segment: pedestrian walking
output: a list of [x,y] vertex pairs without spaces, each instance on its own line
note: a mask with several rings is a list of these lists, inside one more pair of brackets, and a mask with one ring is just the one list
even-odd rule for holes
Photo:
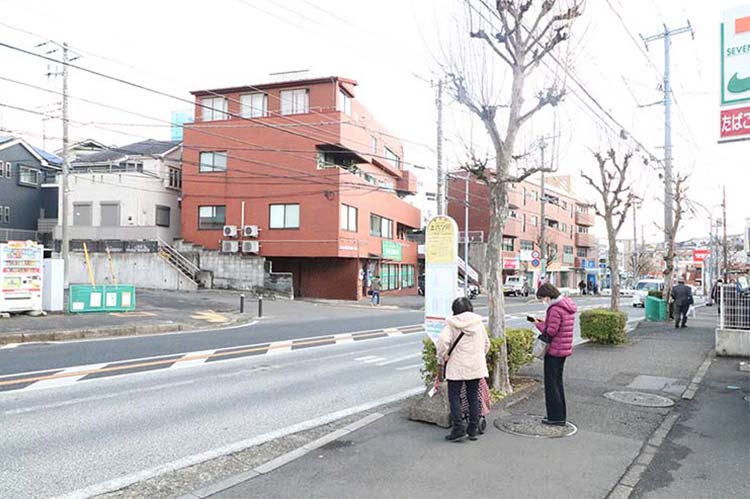
[[380,296],[382,285],[381,279],[380,279],[379,275],[375,275],[371,280],[370,285],[371,305],[375,306],[376,305],[380,305]]
[[537,320],[535,324],[538,330],[550,339],[549,347],[544,358],[544,382],[547,417],[542,421],[545,425],[563,426],[567,425],[567,415],[563,381],[563,374],[566,358],[572,354],[572,346],[574,333],[575,315],[577,311],[577,305],[569,298],[561,295],[558,289],[546,282],[537,292],[537,298],[541,299],[547,306],[545,321]]
[[585,295],[586,293],[586,283],[583,281],[585,280],[581,280],[578,285],[580,292],[581,295]]
[[[476,440],[479,430],[480,407],[479,392],[480,379],[489,377],[486,356],[490,347],[490,341],[481,316],[473,312],[473,306],[468,298],[462,297],[455,300],[452,305],[453,315],[447,319],[447,324],[438,337],[437,346],[437,358],[441,360],[445,368],[445,375],[448,385],[452,429],[446,439],[452,441],[458,440],[468,435],[470,440]],[[464,425],[461,398],[461,391],[464,386],[469,405],[469,422],[468,427]]]
[[723,279],[718,279],[712,287],[710,296],[712,301],[717,307],[717,314],[721,314],[721,288],[723,284]]
[[688,309],[694,302],[691,289],[685,285],[685,278],[679,278],[676,286],[672,288],[671,294],[674,304],[673,312],[675,319],[675,328],[686,328]]

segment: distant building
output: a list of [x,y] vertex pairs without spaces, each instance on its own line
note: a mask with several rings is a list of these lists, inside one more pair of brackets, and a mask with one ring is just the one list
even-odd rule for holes
[[59,157],[32,146],[21,138],[9,136],[0,136],[0,241],[30,239],[44,242],[40,229],[40,219],[57,218],[58,196],[57,187],[54,183],[54,175],[60,170],[62,162]]
[[[546,269],[550,281],[558,287],[576,288],[580,281],[597,282],[599,271],[596,239],[591,231],[595,223],[594,214],[589,201],[581,198],[573,192],[571,176],[553,176],[547,178],[545,189],[546,202],[544,220],[541,219],[541,185],[535,180],[529,180],[509,186],[509,217],[506,221],[503,236],[502,258],[503,276],[523,274],[534,288],[537,284],[541,271],[540,225],[545,224],[545,242],[548,258]],[[471,180],[469,184],[469,230],[472,243],[468,263],[484,274],[488,268],[484,255],[490,224],[489,187],[478,180]],[[448,214],[456,220],[460,230],[464,231],[464,210],[465,182],[462,178],[463,172],[450,177],[448,188]]]
[[[405,167],[402,143],[385,131],[357,98],[357,82],[338,76],[277,81],[257,85],[195,91],[195,122],[184,126],[183,239],[206,249],[246,255],[244,259],[265,258],[275,272],[292,273],[296,296],[338,299],[358,299],[365,296],[370,277],[381,275],[383,294],[417,294],[417,244],[407,239],[408,232],[421,228],[420,211],[406,202],[403,197],[417,192],[417,178]],[[251,235],[244,235],[246,225]]]
[[[68,179],[69,189],[68,201],[70,208],[68,215],[69,238],[73,240],[94,241],[164,241],[170,243],[180,235],[181,146],[179,142],[148,140],[78,156],[72,163]],[[57,223],[55,229],[55,239],[61,239],[61,226]]]

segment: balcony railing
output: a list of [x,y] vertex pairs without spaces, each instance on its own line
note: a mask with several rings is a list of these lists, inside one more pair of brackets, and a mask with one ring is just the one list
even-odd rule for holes
[[587,212],[575,212],[575,222],[577,225],[589,227],[595,225],[595,217],[593,213]]
[[596,246],[596,239],[593,234],[585,233],[579,233],[577,232],[575,236],[575,242],[576,246],[590,248]]

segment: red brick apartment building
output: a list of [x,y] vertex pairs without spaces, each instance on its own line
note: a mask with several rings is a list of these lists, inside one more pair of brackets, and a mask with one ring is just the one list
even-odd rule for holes
[[[532,266],[531,252],[540,251],[539,238],[541,224],[546,223],[545,237],[550,254],[555,256],[547,267],[551,282],[557,286],[575,288],[581,280],[596,280],[598,271],[596,240],[591,230],[595,224],[592,204],[576,196],[572,188],[571,176],[554,176],[546,178],[545,191],[548,201],[545,207],[545,220],[541,221],[541,186],[536,180],[528,180],[512,186],[509,195],[510,218],[506,222],[503,238],[503,275],[525,275],[532,286],[536,286],[541,268]],[[489,189],[483,182],[469,181],[469,231],[482,231],[486,242],[490,227]],[[448,214],[456,220],[461,231],[464,231],[464,208],[465,190],[464,173],[460,172],[450,177],[449,188]],[[470,251],[470,264],[483,272],[483,253],[481,244],[475,244],[476,250]]]
[[[258,248],[247,247],[247,253],[256,253],[272,263],[273,272],[292,272],[296,296],[336,299],[359,299],[366,293],[367,275],[381,275],[384,294],[416,294],[417,244],[406,240],[407,232],[420,228],[420,211],[403,200],[403,196],[416,193],[417,179],[413,173],[404,169],[403,147],[399,140],[388,134],[356,98],[357,81],[339,77],[324,77],[192,92],[196,100],[196,122],[185,127],[183,144],[182,233],[185,240],[212,249],[222,249],[223,241],[238,241],[238,251],[243,251],[243,240],[259,242]],[[258,226],[257,238],[243,235],[242,226]],[[223,232],[224,226],[237,226],[238,236],[227,237]]]

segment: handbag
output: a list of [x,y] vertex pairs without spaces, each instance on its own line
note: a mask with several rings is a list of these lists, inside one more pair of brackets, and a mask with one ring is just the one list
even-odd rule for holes
[[[448,360],[440,364],[438,372],[438,378],[441,382],[445,380],[446,372],[446,368]],[[464,335],[463,330],[451,346],[447,354],[448,358],[450,356],[457,345]]]
[[547,353],[551,339],[550,337],[545,334],[540,334],[534,341],[532,345],[532,356],[539,359],[543,359]]

